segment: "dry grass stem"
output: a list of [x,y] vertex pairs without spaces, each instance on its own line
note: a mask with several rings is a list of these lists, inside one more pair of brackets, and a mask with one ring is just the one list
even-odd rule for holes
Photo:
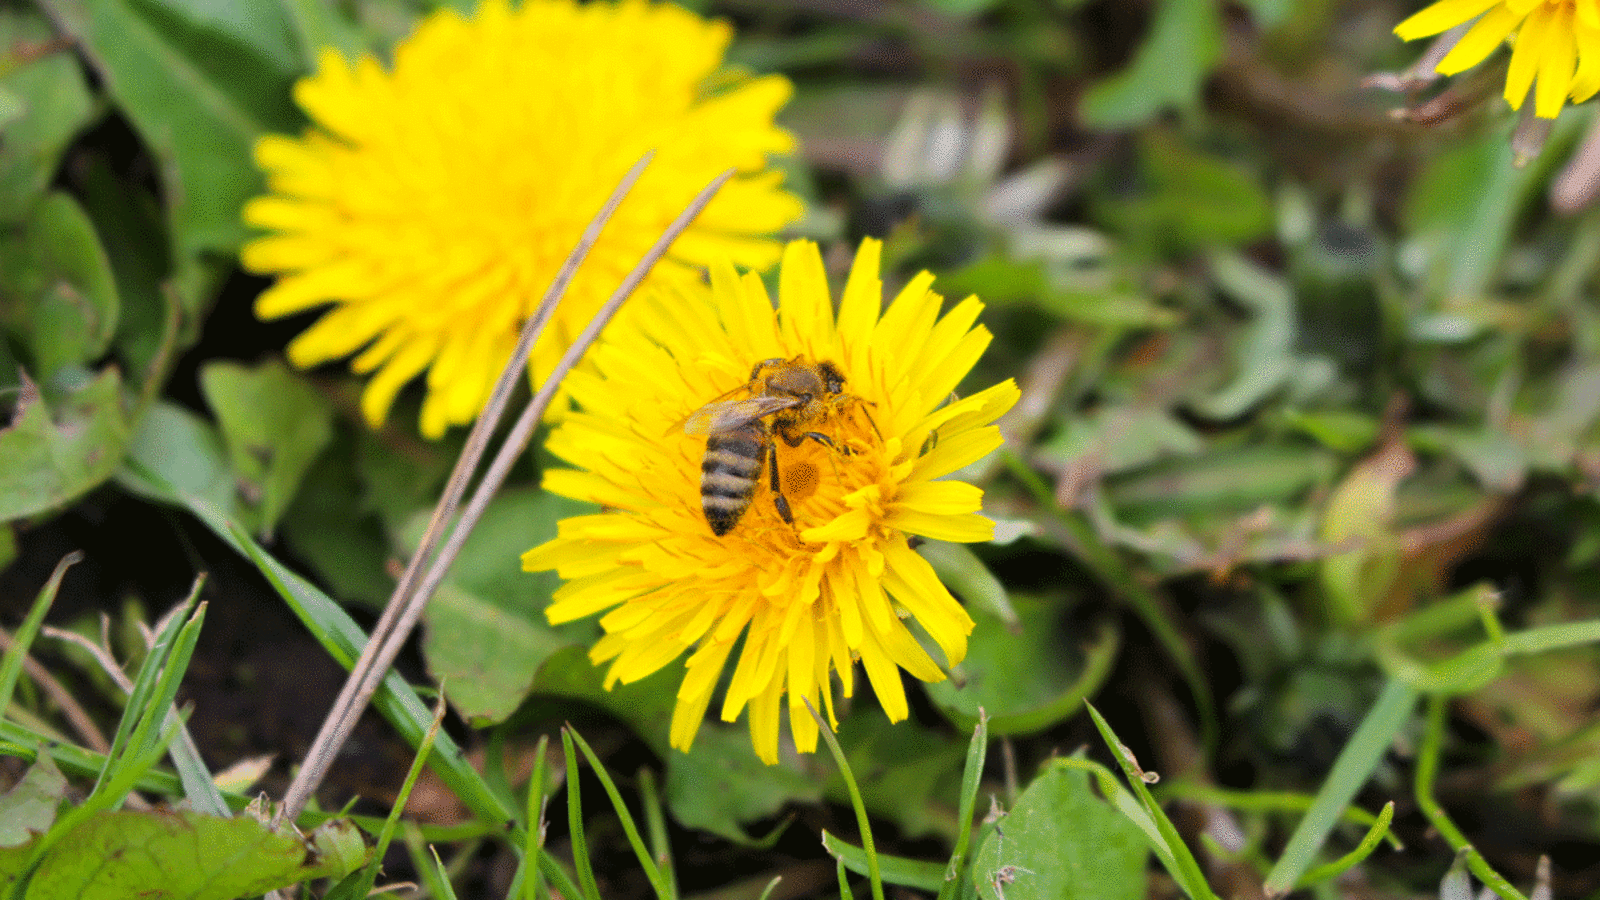
[[[592,221],[556,277],[535,315],[526,323],[514,353],[493,390],[489,403],[474,425],[425,534],[326,719],[274,818],[274,825],[296,817],[321,782],[422,613],[423,609],[514,461],[522,453],[563,377],[582,355],[620,305],[733,173],[727,172],[702,191],[664,233],[573,344],[507,436],[471,501],[457,520],[456,511],[500,421],[513,390],[525,371],[529,354],[576,271],[611,216],[650,162],[648,153],[628,173]],[[450,535],[436,555],[434,551],[448,530]]]

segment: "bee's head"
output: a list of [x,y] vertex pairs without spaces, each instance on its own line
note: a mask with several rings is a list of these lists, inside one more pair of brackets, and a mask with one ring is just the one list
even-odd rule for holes
[[832,394],[839,394],[843,392],[844,376],[834,364],[828,361],[822,361],[817,364],[817,370],[822,379],[827,393]]

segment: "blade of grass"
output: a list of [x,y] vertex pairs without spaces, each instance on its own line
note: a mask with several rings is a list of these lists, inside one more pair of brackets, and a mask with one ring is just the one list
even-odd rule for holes
[[1349,853],[1337,860],[1313,868],[1304,874],[1296,884],[1296,889],[1303,889],[1332,879],[1362,862],[1371,854],[1387,833],[1394,814],[1394,801],[1389,801],[1385,805],[1376,820],[1358,845]]
[[1302,819],[1266,880],[1265,889],[1269,895],[1281,895],[1288,892],[1310,868],[1327,837],[1359,789],[1370,777],[1400,730],[1413,714],[1418,698],[1418,691],[1403,680],[1396,678],[1388,681],[1374,705],[1339,755],[1309,810]]
[[569,829],[576,874],[582,891],[581,896],[589,900],[601,900],[588,852],[584,830],[577,758],[572,738],[572,729],[568,726],[561,729],[567,777],[566,785]]
[[549,740],[547,735],[541,735],[535,749],[533,770],[531,774],[527,793],[526,820],[529,824],[522,860],[519,864],[519,876],[524,877],[521,893],[523,900],[541,900],[549,895],[542,871],[537,865],[529,866],[528,860],[537,859],[543,851],[546,830],[545,809],[548,798],[548,758]]
[[972,836],[977,794],[986,760],[987,746],[987,714],[980,706],[978,718],[968,749],[963,771],[963,777],[958,807],[956,843],[945,869],[942,883],[938,885],[938,900],[951,900],[960,886],[960,875],[965,869],[967,852]]
[[1419,807],[1432,826],[1465,861],[1468,869],[1503,900],[1528,900],[1525,896],[1493,868],[1444,811],[1432,794],[1441,754],[1446,716],[1446,697],[1433,695],[1428,701],[1424,736],[1418,752],[1414,794]]
[[[946,884],[946,864],[936,862],[889,855],[880,853],[876,856],[880,876],[885,883],[909,887],[932,892],[943,888]],[[824,849],[857,875],[871,876],[871,868],[864,850],[824,830],[820,834]]]
[[435,881],[438,891],[436,895],[444,900],[457,900],[457,896],[453,889],[446,868],[440,859],[436,848],[430,846],[434,868],[437,877]]
[[660,868],[670,896],[677,897],[679,891],[672,858],[669,838],[665,822],[665,815],[653,772],[648,768],[641,768],[637,775],[641,798],[646,818],[646,827],[652,856]]
[[1136,825],[1144,834],[1151,849],[1158,856],[1167,872],[1177,881],[1178,864],[1155,822],[1138,800],[1122,784],[1110,770],[1096,761],[1076,756],[1057,758],[1050,761],[1051,766],[1080,769],[1087,772],[1096,778],[1101,793],[1111,805]]
[[[233,815],[201,756],[197,745],[186,728],[180,725],[176,739],[170,743],[169,751],[174,768],[183,786],[184,795],[196,810],[224,817]],[[175,703],[175,693],[188,666],[203,620],[206,605],[200,602],[190,622],[183,627],[193,632],[187,640],[180,631],[174,651],[165,665],[164,675],[178,674],[170,683],[171,694],[162,707],[151,706],[150,722],[154,724],[155,710],[160,709],[162,726],[181,719]],[[182,608],[196,604],[204,580],[197,578]],[[160,696],[167,696],[166,689],[158,689]],[[155,642],[151,640],[151,652],[155,650]],[[153,699],[151,703],[161,702]]]
[[1144,772],[1138,766],[1130,750],[1123,744],[1093,705],[1085,703],[1095,725],[1123,772],[1135,796],[1155,827],[1173,867],[1169,871],[1190,896],[1198,900],[1214,900],[1215,896],[1205,879],[1197,860],[1179,835],[1176,828],[1150,793],[1146,785]]
[[370,894],[376,882],[378,873],[413,788],[438,735],[446,709],[445,693],[441,687],[433,712],[434,717],[429,730],[423,737],[394,802],[375,841],[371,859],[362,869],[360,878],[352,882],[348,879],[341,882],[338,889],[327,894],[324,900],[362,900]]
[[179,617],[172,617],[158,638],[152,642],[143,662],[131,685],[127,686],[128,697],[111,742],[111,748],[104,758],[104,764],[91,791],[95,791],[110,778],[114,766],[128,753],[132,735],[139,723],[141,714],[147,707],[165,655],[170,650],[172,637],[183,620]]
[[671,897],[670,888],[653,859],[639,832],[634,820],[614,782],[605,768],[584,739],[573,729],[569,727],[564,730],[564,736],[568,735],[586,759],[600,781],[609,798],[631,846],[645,871],[646,875],[658,897],[667,900]]
[[[1254,791],[1232,790],[1194,782],[1176,781],[1164,784],[1158,794],[1161,799],[1184,799],[1249,812],[1289,812],[1304,813],[1311,808],[1315,800],[1314,795],[1284,791]],[[1347,822],[1371,829],[1378,821],[1380,817],[1352,804],[1343,811],[1342,816]],[[1388,832],[1382,838],[1388,841],[1392,849],[1403,850],[1405,845],[1394,833]]]
[[[128,754],[139,756],[146,752],[167,726],[167,712],[171,710],[181,679],[186,672],[204,618],[205,604],[201,603],[186,620],[182,613],[173,616],[147,655],[129,697],[112,751],[107,758],[107,765],[91,794],[100,789]],[[195,587],[182,606],[184,612],[193,607],[198,597],[201,580],[197,578]]]
[[0,716],[10,709],[12,696],[23,667],[23,662],[33,641],[38,633],[44,618],[57,595],[63,578],[68,569],[83,559],[83,553],[75,551],[63,557],[37,596],[22,624],[13,635],[11,648],[0,659]]

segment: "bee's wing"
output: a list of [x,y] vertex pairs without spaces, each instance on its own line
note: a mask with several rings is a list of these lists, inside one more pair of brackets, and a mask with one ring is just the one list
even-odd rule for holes
[[799,405],[799,398],[762,396],[744,399],[711,403],[699,409],[684,422],[683,431],[688,434],[697,435],[738,427],[761,417]]

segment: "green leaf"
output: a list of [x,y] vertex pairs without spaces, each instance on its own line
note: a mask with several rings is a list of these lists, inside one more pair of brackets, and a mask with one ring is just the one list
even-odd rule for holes
[[[179,347],[174,346],[171,334],[186,325],[174,307],[180,299],[163,284],[170,267],[170,250],[159,201],[146,185],[120,178],[105,158],[90,156],[76,176],[84,210],[92,222],[111,267],[120,305],[114,344],[119,357],[128,364],[130,371],[162,376]],[[191,337],[198,337],[197,322],[187,322]]]
[[0,223],[20,222],[44,194],[60,166],[62,153],[75,135],[95,117],[96,111],[81,67],[72,53],[63,48],[28,61],[17,58],[23,46],[43,47],[56,35],[47,20],[33,12],[8,8],[0,11],[0,46],[9,50],[0,87],[7,96],[7,120],[0,125],[4,151],[0,153]]
[[933,567],[940,580],[958,596],[969,610],[982,611],[1000,620],[1008,627],[1016,627],[1018,616],[1007,595],[1006,589],[968,545],[929,540],[917,550]]
[[112,476],[120,464],[132,432],[116,369],[107,369],[93,380],[47,403],[36,384],[25,380],[10,426],[0,430],[0,499],[0,521],[12,520],[63,506]]
[[525,697],[545,662],[560,649],[583,642],[593,634],[592,625],[552,627],[543,612],[560,580],[553,572],[525,573],[518,559],[523,552],[554,537],[558,520],[587,507],[536,489],[505,490],[491,502],[425,613],[424,653],[434,678],[448,684],[451,703],[477,726],[500,722],[510,715]]
[[1133,62],[1121,73],[1090,88],[1085,94],[1079,111],[1088,127],[1100,129],[1117,129],[1139,124],[1168,108],[1191,109],[1198,105],[1204,80],[1222,56],[1223,32],[1218,5],[1212,0],[1162,0],[1155,5],[1154,21]]
[[173,11],[183,6],[124,0],[42,0],[52,19],[62,27],[105,80],[106,89],[159,161],[159,179],[165,190],[175,251],[181,260],[209,252],[232,256],[247,236],[239,214],[244,201],[261,189],[262,181],[250,161],[253,144],[264,132],[291,130],[301,120],[288,101],[294,72],[229,34],[203,27]]
[[29,369],[48,381],[63,367],[88,364],[106,352],[117,325],[119,302],[108,259],[89,220],[73,198],[61,193],[52,193],[41,202],[21,228],[0,232],[0,324],[19,336],[30,360]]
[[300,67],[303,62],[283,0],[146,0],[141,4],[157,8],[202,34],[209,34],[250,47],[262,61],[284,71],[292,71]]
[[[926,891],[936,891],[943,886],[945,879],[945,866],[940,863],[912,859],[879,853],[876,858],[883,883],[917,888]],[[823,847],[829,854],[843,863],[847,869],[860,875],[869,875],[869,862],[864,850],[843,840],[825,830],[821,834]]]
[[754,753],[746,727],[708,723],[703,724],[689,752],[672,751],[666,758],[665,797],[678,824],[688,829],[708,832],[740,844],[755,843],[742,824],[776,816],[789,803],[814,803],[822,798],[822,787],[813,774],[801,771],[783,759],[775,766],[765,765]]
[[232,469],[244,494],[260,505],[261,530],[270,532],[292,500],[305,474],[332,436],[331,411],[325,401],[280,361],[273,360],[251,369],[235,362],[219,361],[206,364],[200,371],[200,385],[219,423]]
[[1169,133],[1153,131],[1145,134],[1140,144],[1138,191],[1121,191],[1096,203],[1093,210],[1097,218],[1135,248],[1143,248],[1148,255],[1183,254],[1205,247],[1238,245],[1269,235],[1273,224],[1273,210],[1266,193],[1249,170],[1187,146]]
[[397,582],[389,567],[396,556],[387,531],[370,498],[372,487],[361,480],[354,467],[358,443],[373,440],[366,430],[337,429],[331,446],[305,476],[300,490],[279,524],[279,535],[342,603],[358,602],[381,608]]
[[15,847],[29,842],[31,838],[47,831],[55,821],[57,810],[66,793],[67,781],[48,754],[39,753],[26,774],[10,791],[0,797],[0,847]]
[[1034,733],[1067,718],[1080,709],[1084,699],[1096,691],[1109,673],[1119,645],[1119,634],[1113,626],[1102,623],[1090,634],[1074,633],[1060,603],[1034,597],[1016,597],[1019,621],[1012,627],[989,615],[974,612],[976,625],[969,641],[968,654],[949,681],[928,685],[929,698],[953,721],[966,728],[976,723],[980,709],[988,713],[990,732],[996,735]]
[[[159,401],[150,408],[130,446],[128,461],[156,474],[177,489],[183,497],[201,500],[221,514],[235,518],[244,518],[244,506],[237,492],[222,439],[213,426],[184,408]],[[125,485],[136,492],[156,500],[169,500],[165,493],[135,477],[123,479]]]
[[1134,523],[1190,518],[1209,514],[1252,512],[1265,504],[1281,503],[1304,496],[1309,490],[1326,485],[1335,472],[1336,460],[1326,452],[1285,444],[1262,444],[1218,449],[1204,455],[1166,460],[1107,483],[1107,496],[1121,519]]
[[1109,289],[1085,289],[1057,284],[1046,261],[1036,259],[1014,259],[1008,256],[992,255],[978,260],[951,274],[939,276],[937,290],[949,295],[977,294],[988,304],[1026,304],[1067,322],[1111,328],[1169,328],[1177,324],[1178,318],[1174,312],[1141,295]]
[[[859,704],[841,721],[837,739],[853,772],[864,773],[858,785],[866,808],[874,815],[893,821],[907,837],[929,833],[942,824],[952,798],[958,797],[966,754],[965,742],[954,742],[944,733],[918,727],[909,722],[890,723],[874,703]],[[848,802],[842,777],[836,773],[827,781],[828,796],[839,802]],[[946,804],[946,812],[936,816],[941,797]],[[863,680],[858,672],[857,691]]]
[[1087,772],[1050,765],[1028,786],[994,832],[988,836],[974,857],[972,875],[979,896],[991,900],[1135,900],[1145,896],[1144,868],[1148,853],[1145,837],[1133,823],[1093,794]]
[[253,818],[218,818],[190,811],[118,811],[95,814],[66,835],[47,853],[31,879],[27,895],[30,900],[102,900],[141,896],[158,896],[172,900],[225,900],[257,894],[316,878],[342,876],[350,860],[341,854],[325,858],[313,852],[306,840],[292,833],[275,833]]

